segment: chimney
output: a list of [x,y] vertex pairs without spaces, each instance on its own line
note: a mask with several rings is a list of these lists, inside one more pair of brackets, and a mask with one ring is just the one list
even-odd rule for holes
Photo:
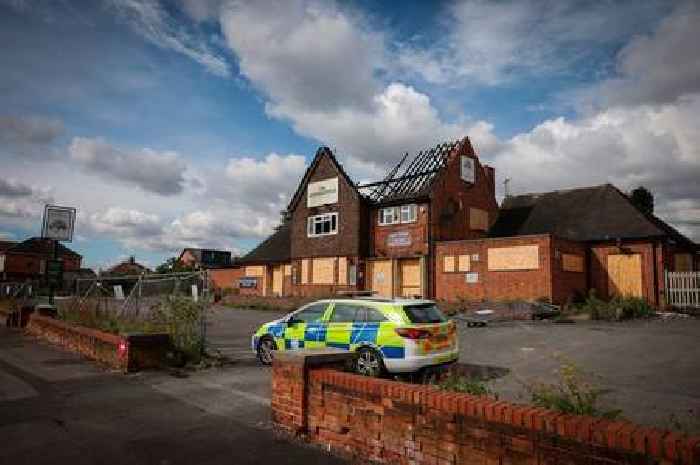
[[489,183],[490,192],[494,199],[495,199],[495,169],[492,167],[486,164],[482,165],[484,169],[484,173]]
[[129,257],[129,263],[131,264],[135,264],[135,255],[134,257],[133,255]]

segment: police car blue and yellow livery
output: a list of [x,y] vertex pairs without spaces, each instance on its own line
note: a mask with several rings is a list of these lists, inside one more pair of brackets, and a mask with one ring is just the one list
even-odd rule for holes
[[274,351],[332,347],[359,352],[358,371],[375,376],[384,371],[392,373],[414,372],[426,367],[454,362],[458,357],[458,344],[455,323],[446,319],[433,301],[416,300],[364,298],[322,300],[307,305],[281,319],[263,324],[252,337],[252,348],[263,364],[271,363]]

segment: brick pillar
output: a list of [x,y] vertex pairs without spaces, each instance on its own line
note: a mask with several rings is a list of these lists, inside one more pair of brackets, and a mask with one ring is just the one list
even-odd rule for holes
[[272,420],[276,427],[293,435],[302,435],[306,433],[308,422],[308,413],[306,409],[308,398],[309,370],[313,368],[342,368],[354,360],[357,354],[337,349],[322,349],[318,350],[306,350],[283,352],[276,352],[272,366],[272,394],[271,398]]

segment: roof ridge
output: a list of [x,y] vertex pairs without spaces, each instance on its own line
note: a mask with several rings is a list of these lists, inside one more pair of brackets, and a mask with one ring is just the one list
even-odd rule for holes
[[509,195],[509,196],[505,198],[511,198],[529,196],[539,196],[556,193],[562,193],[575,191],[582,190],[595,189],[605,187],[616,187],[610,183],[605,183],[597,185],[576,187],[572,188],[556,189],[548,191],[533,192],[529,192],[518,194]]

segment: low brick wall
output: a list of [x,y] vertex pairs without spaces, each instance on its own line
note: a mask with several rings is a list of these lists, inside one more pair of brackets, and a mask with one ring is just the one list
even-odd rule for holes
[[273,363],[272,416],[277,428],[289,434],[299,436],[328,450],[361,463],[373,462],[391,464],[439,465],[456,464],[700,464],[700,437],[689,438],[679,434],[640,426],[630,423],[561,414],[557,412],[480,397],[442,391],[430,387],[369,378],[339,371],[337,367],[348,359],[337,353],[302,351],[295,357],[277,356]]
[[170,344],[169,336],[165,334],[140,334],[116,335],[89,328],[74,325],[55,319],[34,314],[29,319],[26,329],[27,333],[34,336],[105,364],[112,368],[127,372],[131,372],[149,368],[161,367]]

